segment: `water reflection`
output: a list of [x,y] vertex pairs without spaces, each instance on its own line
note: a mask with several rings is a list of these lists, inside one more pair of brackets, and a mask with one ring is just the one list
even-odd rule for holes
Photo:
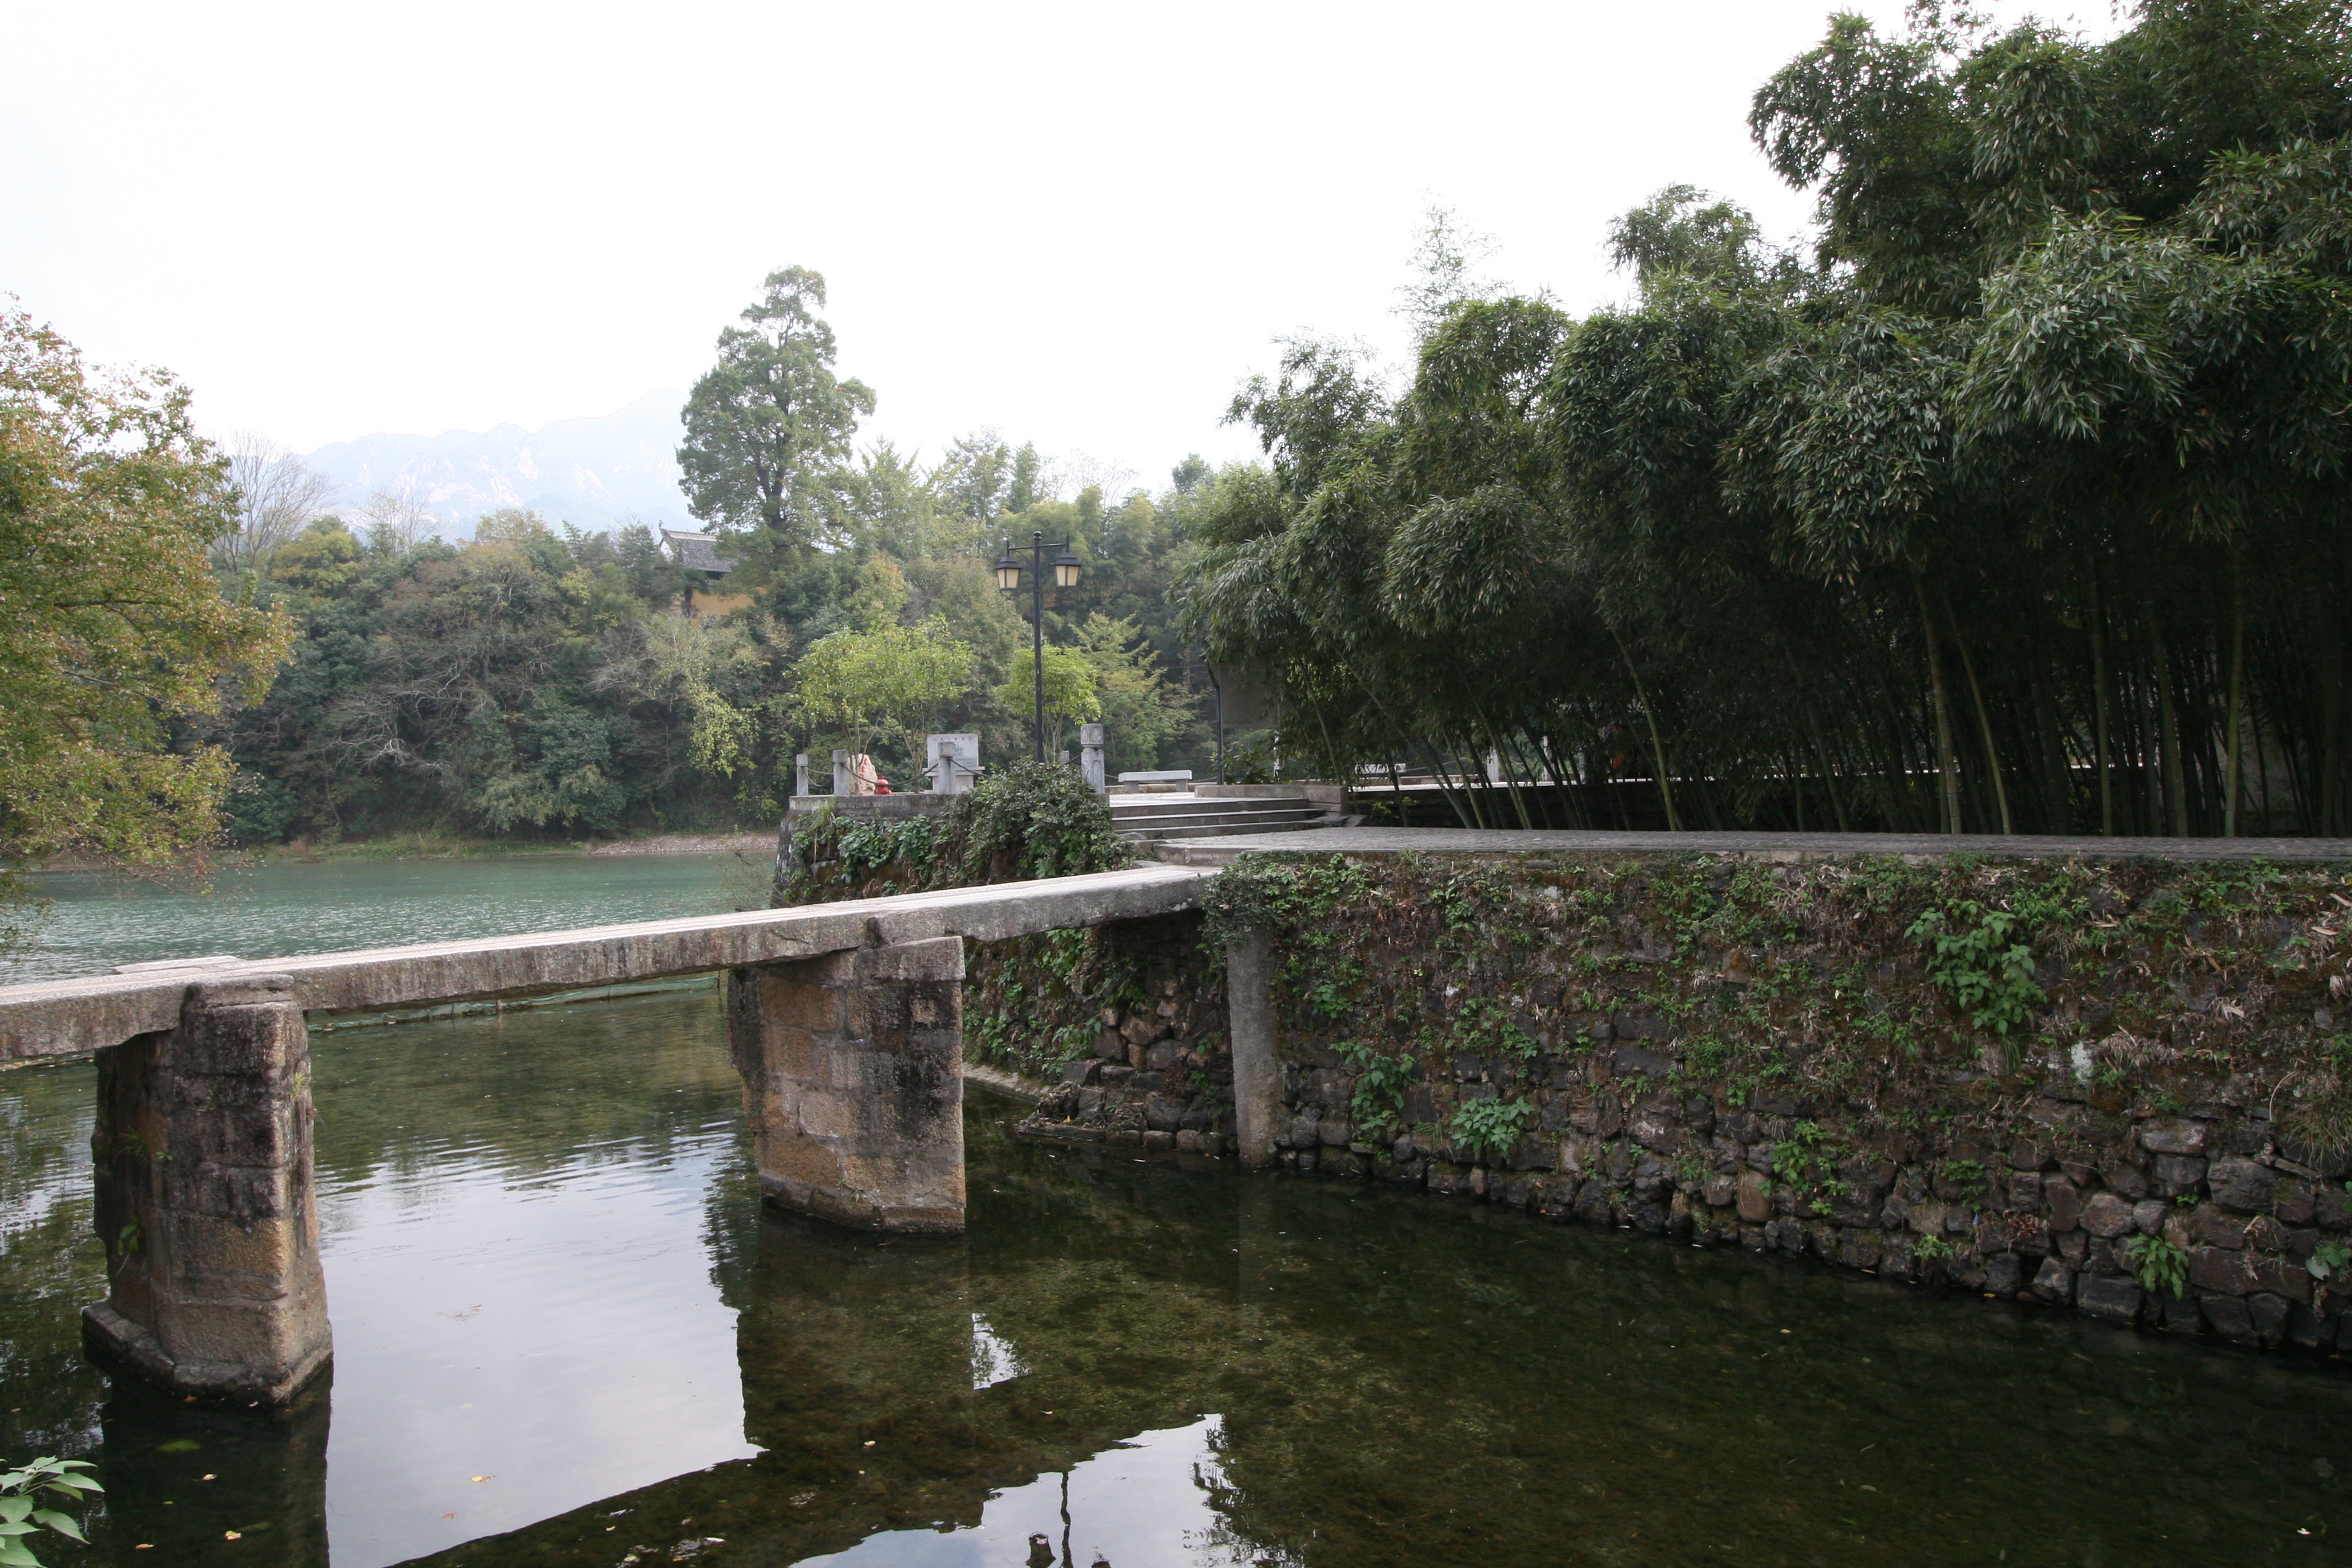
[[321,1236],[337,1350],[328,1510],[337,1564],[390,1563],[530,1521],[690,1467],[745,1456],[733,1310],[719,1298],[705,1226],[715,1187],[750,1211],[757,1198],[741,1189],[737,1082],[696,1037],[719,1027],[712,995],[681,1008],[660,998],[520,1016],[331,1036],[318,1069]]
[[283,1416],[178,1404],[128,1384],[110,1392],[73,1345],[73,1312],[100,1288],[87,1223],[88,1064],[0,1075],[0,1364],[7,1390],[0,1450],[101,1454],[112,1496],[92,1563],[319,1565],[370,1568],[411,1556],[441,1568],[606,1568],[659,1563],[1055,1564],[1835,1564],[2326,1563],[2343,1530],[2352,1384],[2337,1369],[2103,1330],[2093,1324],[1373,1190],[1013,1144],[1006,1108],[975,1093],[967,1127],[972,1229],[958,1243],[862,1237],[760,1208],[742,1160],[736,1089],[708,994],[323,1036],[318,1047],[321,1205],[339,1355],[333,1388]]
[[1217,1505],[1227,1490],[1218,1453],[1223,1437],[1222,1416],[1213,1415],[1180,1428],[1145,1432],[1070,1469],[992,1494],[975,1525],[944,1531],[896,1531],[876,1534],[845,1552],[803,1560],[807,1565],[836,1564],[845,1568],[1087,1568],[1116,1562],[1117,1568],[1248,1568],[1273,1561],[1250,1543],[1233,1541]]

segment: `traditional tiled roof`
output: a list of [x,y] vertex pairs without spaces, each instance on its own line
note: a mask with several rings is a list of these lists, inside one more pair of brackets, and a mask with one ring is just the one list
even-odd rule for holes
[[714,581],[727,576],[737,563],[735,558],[720,556],[717,551],[717,540],[712,534],[674,531],[665,527],[660,530],[662,551],[683,567]]

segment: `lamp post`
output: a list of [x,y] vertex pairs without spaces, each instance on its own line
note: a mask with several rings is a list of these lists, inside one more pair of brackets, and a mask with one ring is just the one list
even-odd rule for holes
[[[1033,531],[1033,542],[1028,550],[1033,597],[1033,647],[1035,700],[1034,734],[1036,761],[1045,761],[1042,639],[1043,587],[1045,571],[1050,564],[1056,588],[1069,588],[1077,584],[1082,564],[1071,551],[1067,541],[1049,547],[1043,540],[1042,531]],[[1008,593],[1017,592],[1024,566],[1008,538],[1003,556],[993,568],[997,586]],[[1061,552],[1048,563],[1044,552],[1050,548]]]

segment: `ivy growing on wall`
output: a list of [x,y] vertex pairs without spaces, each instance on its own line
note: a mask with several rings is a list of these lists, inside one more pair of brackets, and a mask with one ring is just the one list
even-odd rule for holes
[[[1498,1160],[1539,1125],[1531,1108],[1571,1080],[1601,1101],[1625,1104],[1654,1082],[1800,1121],[1780,1175],[1809,1207],[1833,1204],[1843,1184],[1836,1163],[1860,1131],[1925,1116],[1937,1128],[2007,1126],[2026,1096],[2053,1082],[2096,1104],[2169,1114],[2233,1077],[2270,1099],[2288,1146],[2323,1166],[2352,1158],[2352,1044],[2315,1023],[2352,991],[2352,879],[2345,867],[2216,863],[1846,859],[1780,864],[1695,854],[1499,858],[1251,854],[1232,863],[1205,895],[1203,939],[1213,963],[1234,935],[1267,931],[1277,957],[1274,995],[1285,1058],[1346,1074],[1350,1116],[1366,1131],[1418,1123],[1451,1140],[1457,1154]],[[1945,1173],[1955,1196],[1983,1187],[1982,1173],[1954,1168]]]

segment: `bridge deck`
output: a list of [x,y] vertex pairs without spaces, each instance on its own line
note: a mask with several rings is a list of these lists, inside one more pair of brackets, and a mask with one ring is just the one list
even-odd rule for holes
[[189,983],[243,974],[288,974],[306,1011],[341,1011],[550,992],[699,973],[953,935],[983,942],[1192,909],[1211,869],[1149,864],[1120,871],[791,908],[402,947],[259,960],[199,959],[133,966],[109,975],[0,988],[0,1065],[91,1051],[177,1025]]

